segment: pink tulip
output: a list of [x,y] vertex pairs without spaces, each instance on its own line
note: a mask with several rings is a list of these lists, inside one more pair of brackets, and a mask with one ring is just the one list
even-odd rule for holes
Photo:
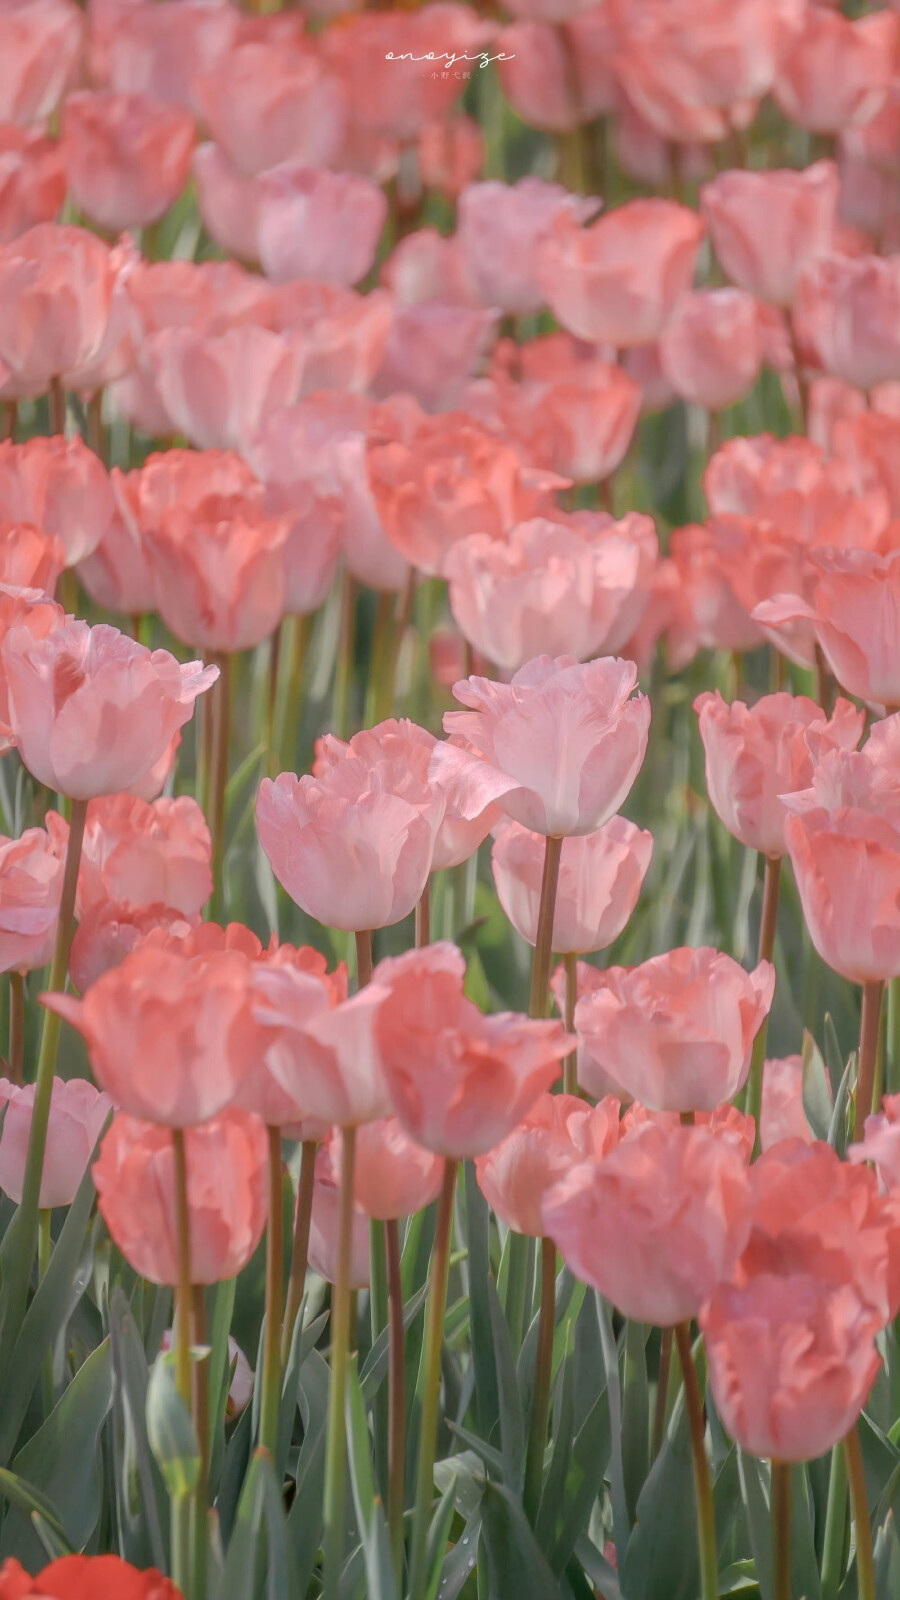
[[760,1118],[760,1144],[762,1151],[766,1152],[784,1140],[798,1139],[805,1143],[812,1142],[814,1135],[807,1118],[803,1102],[803,1060],[799,1054],[786,1057],[766,1059],[764,1064]]
[[540,310],[544,299],[538,279],[538,250],[556,215],[566,215],[582,223],[595,215],[601,202],[568,194],[562,187],[535,177],[526,177],[511,185],[495,181],[472,184],[459,195],[457,237],[468,271],[485,305],[516,314],[530,314]]
[[200,806],[189,796],[156,799],[152,804],[124,793],[92,800],[87,812],[78,885],[77,909],[79,917],[104,901],[135,909],[164,905],[188,920],[199,915],[212,891],[210,832]]
[[308,48],[285,49],[283,45],[250,41],[220,55],[210,72],[195,79],[194,88],[207,128],[233,167],[245,177],[253,177],[286,161],[302,162],[312,167],[327,167],[338,153],[347,115],[346,101],[338,80],[326,70],[322,60]]
[[43,638],[35,638],[25,620],[5,634],[0,652],[9,695],[9,723],[24,764],[40,782],[77,800],[123,791],[141,783],[167,751],[175,734],[192,718],[195,699],[215,682],[219,669],[192,662],[182,665],[165,650],[150,651],[109,626],[69,620]]
[[707,947],[676,949],[633,968],[611,967],[604,972],[601,984],[577,1003],[575,1020],[579,1041],[580,1080],[594,1093],[613,1093],[638,1100],[652,1110],[682,1112],[710,1110],[734,1098],[747,1079],[754,1040],[771,1007],[775,983],[774,967],[764,960],[750,975],[728,956]]
[[99,543],[92,553],[78,562],[78,579],[94,601],[105,609],[132,616],[157,609],[157,580],[141,524],[141,495],[142,469],[137,468],[125,473],[113,467],[108,478],[114,504],[114,512]]
[[835,12],[816,5],[803,10],[779,65],[773,88],[774,98],[788,119],[816,133],[836,133],[853,124],[865,122],[879,110],[886,97],[893,74],[893,58],[897,43],[897,19],[886,13],[871,14],[853,21]]
[[[653,845],[652,834],[615,815],[599,830],[563,842],[553,924],[552,949],[559,954],[579,953],[606,948],[619,937],[635,908],[650,861]],[[532,945],[536,944],[542,880],[545,840],[510,820],[496,829],[491,859],[494,882],[502,908],[517,932]]]
[[671,318],[680,297],[690,289],[705,227],[698,215],[673,202],[656,198],[632,201],[607,213],[585,230],[568,214],[557,215],[539,253],[538,277],[547,302],[561,324],[581,338],[622,348],[650,343],[659,337]]
[[864,391],[900,378],[900,258],[869,255],[853,258],[835,254],[821,257],[800,277],[796,301],[795,330],[800,346],[830,375]]
[[265,274],[274,281],[283,282],[298,278],[309,278],[349,285],[359,282],[371,270],[387,212],[387,202],[382,190],[367,178],[351,173],[335,173],[296,163],[278,165],[259,180],[258,253]]
[[450,1159],[472,1158],[492,1148],[522,1120],[540,1093],[548,1089],[560,1072],[560,1062],[574,1042],[557,1021],[535,1021],[509,1012],[486,1016],[464,995],[465,961],[457,947],[444,942],[379,962],[373,981],[384,994],[375,1018],[375,1038],[394,1111],[408,1134],[420,1145]]
[[3,62],[3,74],[0,83],[0,121],[22,124],[45,123],[56,110],[76,72],[84,28],[82,12],[69,0],[8,0],[0,10],[0,58]]
[[808,698],[781,693],[762,697],[749,708],[740,701],[727,706],[719,693],[705,692],[694,703],[706,757],[706,778],[710,802],[727,829],[744,845],[772,858],[785,854],[784,824],[786,812],[781,796],[810,786],[816,763],[833,750],[854,750],[862,737],[866,718],[847,701],[840,698],[830,719]]
[[892,518],[900,517],[900,470],[897,453],[900,442],[900,417],[865,409],[864,399],[855,390],[845,391],[855,398],[834,420],[831,435],[831,445],[836,456],[851,467],[860,486],[870,490],[881,488],[888,494]]
[[491,1208],[505,1225],[522,1234],[540,1238],[544,1231],[542,1209],[545,1194],[580,1161],[601,1159],[617,1147],[620,1128],[620,1102],[609,1096],[593,1108],[572,1094],[541,1094],[523,1120],[498,1145],[475,1160],[478,1183]]
[[146,542],[155,571],[161,616],[177,639],[199,649],[231,653],[254,647],[276,630],[285,611],[286,593],[285,549],[291,526],[286,516],[270,516],[247,500],[217,503],[213,495],[194,508],[173,507],[164,514],[158,526],[147,532]]
[[408,391],[429,412],[448,412],[460,404],[465,386],[493,339],[496,325],[496,312],[462,305],[444,305],[436,303],[398,308],[386,340],[382,359],[373,386],[376,397],[386,398],[398,391]]
[[900,664],[895,647],[895,621],[900,583],[900,550],[883,556],[870,551],[825,549],[808,555],[809,599],[796,594],[780,595],[755,607],[755,618],[775,631],[800,622],[810,626],[832,671],[843,689],[867,701],[891,707],[900,704]]
[[[400,1121],[392,1116],[379,1121],[366,1123],[358,1129],[355,1148],[354,1189],[355,1204],[374,1220],[394,1220],[413,1215],[432,1203],[440,1192],[443,1176],[443,1163],[439,1156],[415,1143],[404,1130]],[[341,1144],[335,1140],[331,1147],[335,1174],[339,1181],[341,1170]]]
[[874,1163],[881,1181],[889,1191],[900,1187],[900,1095],[884,1095],[879,1112],[866,1118],[864,1139],[848,1148],[848,1159],[853,1161]]
[[193,153],[192,168],[197,194],[197,205],[206,230],[223,251],[244,261],[255,262],[258,258],[259,204],[260,198],[259,185],[256,177],[247,177],[231,166],[227,157],[214,142],[206,142],[197,146]]
[[74,386],[79,370],[97,362],[107,353],[116,269],[113,254],[104,242],[86,230],[47,222],[38,225],[0,249],[0,378],[5,367],[5,392],[19,398],[41,395],[56,378],[66,387]]
[[436,837],[444,812],[444,796],[417,777],[401,758],[388,755],[371,763],[351,754],[319,777],[282,773],[276,780],[264,779],[257,798],[256,817],[260,842],[278,880],[301,908],[325,925],[357,932],[392,925],[411,913],[422,893],[432,866]]
[[764,1273],[740,1288],[721,1282],[700,1317],[709,1363],[709,1379],[717,1410],[728,1433],[749,1453],[782,1461],[805,1461],[824,1455],[851,1430],[866,1402],[881,1361],[874,1340],[878,1320],[862,1306],[850,1286],[836,1287],[809,1273],[784,1278]]
[[545,1195],[542,1230],[555,1241],[572,1273],[601,1292],[625,1317],[666,1327],[694,1318],[716,1284],[728,1278],[749,1232],[749,1178],[745,1160],[730,1143],[699,1127],[661,1127],[650,1124],[599,1160],[579,1162]]
[[475,307],[480,305],[480,297],[471,276],[460,241],[455,235],[448,237],[440,234],[436,228],[427,227],[418,229],[399,240],[381,268],[380,279],[399,305],[412,306],[434,303]]
[[540,21],[519,21],[499,31],[494,42],[501,85],[510,104],[523,121],[535,127],[556,132],[568,131],[612,108],[618,92],[612,64],[607,7],[594,6],[560,26]]
[[478,71],[479,54],[495,33],[495,25],[480,18],[473,9],[454,0],[436,0],[406,15],[400,28],[394,15],[383,11],[364,11],[345,19],[343,26],[326,29],[322,55],[341,80],[355,121],[364,137],[383,136],[411,143],[424,127],[445,116],[466,87],[461,64],[454,70],[422,70],[429,52],[434,52],[436,69],[448,55],[470,55],[475,60],[465,63],[465,70]]
[[76,990],[82,995],[107,972],[120,964],[143,938],[153,930],[160,929],[175,937],[185,937],[197,923],[198,917],[187,918],[178,910],[158,904],[140,907],[119,904],[110,900],[99,900],[80,919],[72,941],[69,957],[69,973]]
[[[336,1141],[322,1145],[316,1157],[315,1180],[308,1250],[310,1269],[326,1281],[333,1283],[337,1275],[340,1213],[340,1187],[335,1164]],[[353,1205],[349,1283],[351,1289],[365,1288],[369,1285],[370,1273],[369,1225],[367,1214],[359,1204]]]
[[384,1118],[392,1108],[375,1032],[377,1013],[385,997],[385,988],[376,981],[350,997],[294,962],[270,962],[259,965],[253,973],[253,1016],[260,1032],[269,1097],[279,1094],[295,1108],[291,1116],[279,1114],[279,1121],[299,1120],[300,1115],[340,1127],[355,1126]]
[[676,393],[686,401],[714,412],[723,410],[744,398],[759,378],[764,354],[756,300],[739,289],[708,289],[683,295],[658,343],[661,367]]
[[[83,1079],[64,1080],[53,1078],[45,1158],[42,1171],[39,1205],[46,1210],[72,1203],[104,1126],[113,1109],[112,1098]],[[0,1104],[3,1108],[3,1121],[0,1136],[0,1187],[16,1205],[21,1204],[36,1089],[33,1082],[21,1087],[0,1079]]]
[[64,115],[62,141],[70,196],[85,215],[108,232],[141,227],[158,220],[180,195],[187,181],[195,138],[194,121],[187,113],[151,97],[84,91],[67,98]]
[[[753,437],[735,437],[720,447],[710,459],[703,477],[704,494],[715,519],[744,515],[785,533],[798,547],[827,546],[877,548],[890,516],[889,496],[881,486],[862,487],[850,463],[827,459],[821,446],[797,435],[779,440],[769,433]],[[771,528],[755,530],[754,543],[771,537]],[[767,598],[778,589],[769,588]]]
[[31,523],[0,522],[0,584],[15,588],[32,588],[53,596],[65,565],[65,549],[58,536],[45,534]]
[[499,427],[521,443],[526,460],[581,485],[609,478],[621,463],[632,440],[640,414],[641,396],[640,386],[617,365],[593,359],[575,359],[559,371],[531,376],[523,358],[523,380],[514,384],[497,375],[493,391]]
[[509,685],[471,677],[454,686],[455,698],[470,709],[445,714],[445,731],[460,743],[444,743],[435,752],[432,771],[436,775],[446,768],[458,774],[469,790],[461,814],[474,816],[492,799],[520,824],[540,834],[562,836],[592,833],[620,808],[640,769],[646,748],[651,708],[644,695],[633,696],[638,680],[634,664],[607,657],[582,665],[567,657],[538,658],[516,673]]
[[21,129],[11,122],[0,128],[0,246],[41,223],[54,222],[65,202],[66,180],[63,159],[56,142],[44,135],[40,129]]
[[291,403],[299,397],[303,371],[303,354],[298,342],[259,326],[238,326],[220,334],[206,335],[187,329],[168,329],[153,336],[147,351],[162,404],[171,421],[173,431],[183,432],[199,449],[240,449],[269,411]]
[[837,169],[832,161],[820,161],[802,170],[784,169],[762,171],[730,170],[720,174],[701,190],[701,204],[718,260],[730,280],[770,305],[787,307],[793,304],[800,275],[813,261],[833,249],[840,186]]
[[207,0],[169,0],[169,9],[163,14],[152,0],[137,0],[115,11],[104,42],[109,82],[117,92],[147,93],[195,112],[201,110],[195,82],[199,74],[207,74],[234,42],[240,21],[236,12],[228,5],[209,4]]
[[34,640],[41,640],[66,623],[66,615],[62,607],[38,590],[0,584],[0,753],[13,748],[16,742],[10,720],[9,687],[8,676],[3,663],[2,644],[7,634],[22,627],[27,628]]
[[41,968],[51,961],[54,950],[68,839],[68,826],[58,812],[51,810],[46,814],[44,827],[27,828],[18,839],[0,839],[0,971],[24,972]]
[[420,131],[417,144],[419,174],[423,187],[456,199],[466,186],[477,179],[483,168],[485,157],[485,141],[481,126],[472,118],[463,112],[426,125]]
[[0,443],[0,520],[31,524],[58,538],[65,549],[67,566],[76,564],[92,553],[112,525],[116,508],[109,477],[99,459],[79,438],[36,436],[22,444]]
[[[267,1140],[261,1120],[230,1108],[217,1116],[185,1131],[191,1279],[194,1284],[210,1284],[235,1277],[252,1258],[263,1232],[267,1214]],[[113,1240],[135,1271],[149,1282],[176,1285],[178,1277],[176,1177],[172,1137],[167,1129],[128,1115],[117,1115],[105,1136],[93,1172],[101,1214]]]

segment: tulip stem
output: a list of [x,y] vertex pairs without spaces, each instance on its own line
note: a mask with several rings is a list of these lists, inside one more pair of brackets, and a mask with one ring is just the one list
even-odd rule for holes
[[[172,1128],[177,1245],[177,1272],[175,1330],[176,1385],[180,1397],[189,1415],[192,1411],[191,1332],[192,1293],[190,1253],[190,1221],[186,1145],[184,1128]],[[172,1505],[172,1558],[174,1583],[188,1595],[193,1596],[191,1549],[191,1497],[186,1494],[175,1494]]]
[[523,1504],[526,1514],[533,1523],[537,1514],[541,1493],[552,1375],[555,1320],[556,1250],[552,1239],[543,1236],[541,1240],[541,1291],[532,1411],[525,1470]]
[[[758,960],[772,963],[774,959],[782,862],[780,857],[765,857],[763,899],[758,948]],[[755,1037],[752,1050],[747,1099],[747,1109],[754,1119],[754,1150],[758,1155],[760,1146],[760,1126],[768,1019],[767,1015],[762,1021]]]
[[661,1449],[665,1431],[673,1339],[673,1329],[669,1327],[661,1329],[659,1364],[653,1426],[651,1461],[655,1459]]
[[279,1127],[271,1126],[267,1129],[268,1144],[269,1210],[267,1234],[265,1327],[259,1433],[259,1446],[275,1459],[278,1439],[278,1422],[281,1393],[281,1344],[284,1242],[282,1188],[281,1134]]
[[302,1143],[291,1261],[281,1341],[281,1362],[286,1366],[290,1353],[296,1321],[302,1307],[308,1264],[308,1248],[314,1188],[317,1145],[313,1139]]
[[[194,1600],[205,1600],[207,1588],[209,1446],[209,1371],[207,1354],[199,1354],[194,1366],[194,1418],[200,1453],[200,1466],[198,1480],[193,1499],[193,1519],[192,1540],[193,1552]],[[192,1286],[192,1337],[195,1348],[199,1350],[205,1347],[207,1338],[205,1287],[200,1284]]]
[[863,983],[858,1071],[854,1119],[854,1139],[859,1140],[863,1137],[865,1120],[873,1111],[876,1064],[884,982],[877,980]]
[[25,1026],[25,1009],[24,978],[21,972],[9,971],[9,1001],[10,1007],[9,1030],[9,1073],[12,1084],[21,1085],[23,1081]]
[[771,1469],[771,1502],[773,1569],[773,1600],[791,1600],[791,1464],[773,1459]]
[[67,417],[66,398],[60,375],[55,375],[51,378],[49,396],[51,430],[54,435],[65,435]]
[[717,1600],[718,1592],[715,1518],[710,1470],[705,1445],[705,1421],[702,1401],[693,1359],[689,1322],[677,1324],[674,1330],[675,1341],[682,1370],[686,1406],[692,1446],[700,1560],[701,1588],[701,1600]]
[[417,949],[425,947],[431,942],[431,883],[429,878],[426,882],[423,890],[415,909],[415,943]]
[[389,1479],[388,1512],[392,1556],[398,1592],[402,1589],[406,1463],[405,1335],[400,1243],[397,1219],[389,1219],[383,1224],[387,1262],[390,1340],[389,1401]]
[[[61,1021],[57,1012],[47,1009],[44,1016],[28,1150],[22,1196],[16,1219],[17,1233],[15,1262],[11,1263],[7,1283],[7,1321],[3,1331],[5,1349],[11,1350],[20,1329],[25,1307],[37,1239],[40,1193]],[[65,988],[74,922],[74,907],[88,801],[81,799],[72,799],[67,850],[55,947],[48,987],[51,992],[61,992]]]
[[372,977],[373,965],[372,930],[365,930],[355,933],[355,939],[357,962],[357,989],[361,990],[368,985]]
[[220,677],[213,690],[211,711],[212,725],[211,743],[210,820],[212,847],[213,892],[212,897],[213,919],[225,918],[225,892],[224,873],[226,805],[230,719],[231,683],[231,660],[227,653],[218,658]]
[[333,691],[332,723],[335,736],[345,740],[349,735],[350,691],[355,654],[356,632],[356,607],[357,587],[349,572],[345,570],[342,577],[341,594],[340,628]]
[[856,1548],[858,1600],[876,1600],[876,1590],[871,1527],[858,1423],[846,1435],[843,1446],[850,1489],[851,1503],[856,1530]]
[[446,1301],[455,1186],[458,1162],[450,1158],[446,1158],[431,1266],[425,1361],[424,1393],[422,1403],[416,1489],[410,1559],[409,1600],[425,1600],[427,1588],[427,1540],[434,1494],[434,1465],[437,1441],[444,1317]]
[[[577,999],[577,956],[573,953],[566,953],[563,958],[565,977],[565,1028],[570,1033],[574,1032],[574,1016]],[[564,1059],[564,1092],[576,1096],[579,1091],[577,1072],[578,1058],[576,1049]]]
[[887,1043],[885,1077],[886,1089],[888,1093],[900,1093],[900,978],[893,978],[888,985],[887,1034]]
[[350,1280],[354,1198],[356,1128],[348,1127],[342,1130],[342,1148],[338,1248],[335,1278],[332,1293],[331,1359],[332,1367],[328,1420],[324,1509],[324,1600],[339,1600],[345,1538],[344,1518],[345,1514],[346,1456],[345,1412],[350,1326]]
[[821,1575],[823,1600],[837,1600],[843,1574],[846,1526],[848,1477],[846,1450],[836,1446],[832,1452],[825,1526]]
[[547,1016],[549,983],[552,958],[552,940],[556,897],[563,839],[549,834],[546,839],[537,934],[533,960],[529,1014],[533,1019]]

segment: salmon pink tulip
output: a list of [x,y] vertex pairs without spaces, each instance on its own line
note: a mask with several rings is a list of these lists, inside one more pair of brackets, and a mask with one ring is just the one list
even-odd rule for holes
[[46,815],[43,827],[28,828],[18,839],[0,839],[0,971],[25,972],[43,967],[51,961],[54,950],[69,831],[65,819],[51,809]]
[[0,125],[0,246],[7,243],[40,223],[54,222],[65,202],[66,180],[64,164],[57,142],[49,138],[39,129],[22,129],[11,123]]
[[774,99],[790,121],[819,134],[837,133],[857,123],[865,124],[884,104],[892,78],[892,64],[897,45],[897,19],[888,13],[875,13],[853,20],[818,4],[803,9],[790,33],[773,86]]
[[564,214],[584,223],[599,210],[600,202],[568,194],[561,186],[530,176],[512,184],[490,181],[473,184],[463,191],[458,200],[457,240],[468,272],[484,304],[515,315],[532,314],[541,309],[544,298],[538,279],[538,252],[555,216]]
[[125,793],[92,800],[87,811],[78,884],[77,909],[79,917],[106,900],[135,909],[161,905],[179,912],[186,920],[198,916],[212,892],[210,832],[201,808],[192,797],[160,798],[150,803]]
[[355,173],[333,172],[297,163],[285,163],[262,175],[259,181],[257,249],[263,270],[273,282],[285,282],[302,277],[351,286],[366,277],[373,264],[387,213],[387,203],[383,190],[369,179]]
[[110,479],[100,459],[77,437],[68,440],[59,435],[47,437],[38,435],[22,444],[0,443],[0,520],[32,524],[47,536],[57,538],[64,548],[66,565],[75,565],[90,555],[109,531],[117,514]]
[[[618,938],[635,908],[654,848],[652,835],[617,815],[596,831],[563,841],[554,913],[552,949],[559,954],[581,953],[606,948]],[[532,945],[536,944],[546,839],[510,820],[496,828],[491,860],[495,886],[502,907],[516,931]]]
[[49,222],[38,224],[0,249],[0,372],[7,394],[20,398],[44,394],[56,378],[65,388],[77,384],[81,370],[99,362],[109,350],[114,292],[117,274],[115,256],[101,239],[84,229]]
[[[354,1190],[355,1204],[371,1218],[378,1221],[397,1220],[414,1214],[432,1203],[440,1193],[443,1177],[443,1162],[439,1156],[417,1144],[406,1132],[398,1118],[388,1117],[378,1121],[366,1123],[358,1129],[355,1145]],[[336,1177],[340,1182],[342,1144],[335,1139],[330,1148]]]
[[62,142],[70,195],[77,207],[94,223],[111,233],[143,227],[158,220],[182,193],[189,175],[191,157],[196,137],[193,119],[187,112],[148,96],[83,91],[68,97],[65,105]]
[[799,281],[795,307],[795,330],[798,342],[807,359],[833,377],[865,391],[900,378],[900,257],[828,255],[823,255],[805,270]]
[[[323,1144],[317,1154],[308,1250],[309,1267],[327,1282],[334,1283],[337,1275],[341,1195],[336,1156],[340,1141],[332,1140]],[[349,1276],[349,1288],[354,1289],[367,1288],[370,1278],[370,1233],[368,1215],[356,1201],[353,1206]]]
[[489,1205],[504,1224],[522,1234],[539,1237],[545,1232],[542,1211],[544,1195],[580,1161],[601,1159],[617,1146],[620,1128],[620,1102],[609,1096],[593,1108],[574,1095],[543,1093],[523,1119],[496,1147],[476,1159],[477,1181]]
[[296,960],[265,962],[253,974],[253,1015],[261,1036],[261,1049],[272,1096],[278,1093],[294,1103],[294,1115],[278,1120],[299,1120],[300,1115],[340,1127],[355,1126],[387,1116],[391,1107],[374,1033],[376,1015],[385,991],[373,983],[349,998],[320,972],[307,970]]
[[44,123],[53,115],[76,73],[84,29],[83,15],[71,0],[12,0],[0,9],[0,57],[4,64],[0,93],[0,121],[22,124]]
[[793,304],[799,278],[806,267],[833,248],[840,186],[837,168],[833,161],[820,161],[800,170],[730,170],[720,174],[701,189],[701,205],[719,263],[732,282],[770,305],[787,308]]
[[[113,1099],[85,1080],[76,1078],[66,1081],[58,1077],[53,1079],[45,1158],[42,1173],[39,1205],[43,1210],[70,1205],[74,1199],[102,1131],[113,1109]],[[0,1136],[0,1187],[17,1205],[21,1203],[35,1097],[35,1084],[19,1086],[0,1079],[0,1105],[3,1109],[3,1121]]]
[[740,289],[702,289],[682,296],[658,343],[662,370],[675,391],[684,400],[716,413],[744,399],[759,377],[763,360],[763,344],[756,300]]
[[776,596],[757,605],[752,615],[777,633],[798,623],[808,624],[841,688],[865,701],[891,707],[900,704],[900,668],[896,648],[896,617],[900,587],[900,549],[883,555],[867,550],[826,548],[808,554],[809,598],[793,594]]

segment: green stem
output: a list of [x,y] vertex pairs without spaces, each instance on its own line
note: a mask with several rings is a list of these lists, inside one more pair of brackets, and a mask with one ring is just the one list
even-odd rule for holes
[[422,1404],[416,1489],[410,1559],[409,1600],[425,1600],[427,1588],[427,1540],[434,1494],[434,1467],[437,1439],[441,1374],[441,1358],[453,1213],[453,1201],[458,1162],[447,1157],[445,1166],[431,1266],[425,1361],[424,1394]]
[[397,1220],[391,1219],[383,1223],[387,1261],[390,1340],[389,1406],[389,1479],[388,1512],[392,1557],[398,1592],[402,1590],[406,1467],[405,1340],[399,1230]]
[[[773,962],[776,936],[781,872],[781,857],[766,857],[764,872],[763,899],[757,960]],[[754,1040],[748,1084],[747,1108],[755,1121],[755,1151],[758,1155],[760,1145],[760,1118],[762,1102],[763,1080],[767,1035],[768,1017],[764,1017]]]
[[21,1085],[23,1081],[25,1031],[25,1008],[24,977],[21,972],[9,971],[9,1001],[10,1007],[9,1030],[9,1073],[12,1084]]
[[366,930],[355,933],[355,938],[357,961],[357,988],[361,989],[367,986],[371,980],[373,968],[372,931]]
[[302,1307],[308,1263],[308,1248],[315,1177],[316,1141],[303,1141],[302,1147],[291,1261],[281,1343],[281,1365],[286,1366],[289,1357],[297,1317]]
[[[3,1331],[6,1348],[11,1350],[21,1326],[37,1240],[40,1193],[61,1021],[57,1013],[48,1009],[44,1015],[28,1150],[21,1202],[16,1217],[16,1256],[9,1271],[7,1320]],[[79,799],[71,802],[67,851],[56,940],[48,987],[51,992],[61,992],[65,988],[70,947],[74,928],[74,906],[88,801]]]
[[51,430],[54,435],[65,435],[67,416],[66,398],[61,379],[59,375],[54,375],[51,380],[49,397]]
[[[369,1228],[370,1256],[370,1279],[369,1294],[370,1328],[373,1345],[389,1325],[389,1304],[388,1271],[385,1226],[382,1221],[370,1217]],[[390,1468],[389,1438],[390,1420],[390,1399],[388,1385],[381,1384],[375,1397],[372,1409],[373,1442],[377,1480],[382,1499],[387,1500]]]
[[875,1073],[884,983],[880,981],[870,981],[863,985],[857,1086],[854,1113],[854,1140],[860,1140],[863,1136],[866,1117],[872,1113],[875,1082]]
[[[209,1443],[209,1379],[208,1356],[198,1357],[194,1367],[194,1419],[200,1452],[200,1465],[198,1481],[192,1500],[192,1516],[193,1522],[191,1538],[193,1552],[194,1600],[205,1600],[207,1589],[207,1569],[209,1540],[208,1527]],[[206,1346],[207,1336],[205,1287],[196,1284],[192,1289],[192,1311],[193,1343],[199,1349]]]
[[211,903],[213,920],[225,918],[225,890],[224,877],[226,800],[230,722],[231,680],[231,659],[227,654],[217,658],[221,676],[213,688],[211,712],[212,722],[210,764],[211,768],[210,811],[209,817],[212,840],[213,893]]
[[[191,1338],[192,1292],[190,1254],[190,1221],[185,1130],[173,1127],[172,1134],[174,1165],[177,1244],[177,1271],[175,1329],[176,1382],[179,1395],[188,1412],[192,1411]],[[174,1495],[172,1503],[173,1576],[176,1585],[194,1600],[193,1591],[191,1551],[192,1533],[192,1505],[190,1495]]]
[[683,1377],[686,1407],[690,1430],[693,1460],[700,1560],[701,1600],[717,1600],[718,1590],[715,1518],[710,1470],[705,1445],[705,1422],[701,1397],[692,1352],[689,1323],[680,1323],[675,1327],[674,1335]]
[[556,1251],[553,1241],[545,1236],[541,1241],[541,1294],[532,1411],[525,1470],[523,1504],[526,1514],[533,1524],[539,1506],[543,1479],[543,1467],[546,1444],[552,1372],[555,1319]]
[[507,1264],[504,1309],[514,1352],[517,1358],[524,1338],[526,1315],[526,1301],[530,1304],[532,1271],[531,1239],[524,1235],[510,1231],[507,1240]]
[[771,1472],[771,1502],[773,1569],[773,1600],[791,1600],[791,1464],[773,1460]]
[[892,1094],[900,1092],[900,978],[893,978],[888,985],[888,1018],[887,1031],[888,1043],[886,1065],[885,1084],[886,1092]]
[[844,1441],[844,1451],[849,1482],[852,1509],[856,1530],[856,1547],[858,1600],[876,1600],[876,1589],[871,1528],[858,1424],[848,1434]]
[[429,878],[426,883],[415,910],[415,942],[416,948],[423,948],[431,942],[431,882]]
[[548,1009],[549,983],[552,959],[552,941],[555,905],[563,838],[548,835],[546,839],[538,924],[533,961],[529,1015],[535,1018],[546,1017]]
[[843,1575],[847,1509],[848,1474],[845,1449],[839,1445],[832,1450],[824,1539],[821,1575],[822,1587],[822,1600],[837,1600]]
[[[577,1001],[577,956],[573,953],[566,953],[563,958],[565,977],[565,1025],[568,1032],[574,1032],[574,1014]],[[563,1080],[564,1093],[578,1095],[577,1063],[578,1065],[577,1049],[564,1059]]]
[[[38,1280],[42,1281],[49,1267],[52,1249],[51,1225],[52,1213],[49,1208],[41,1208],[39,1214],[38,1257]],[[55,1401],[53,1363],[53,1345],[47,1351],[43,1361],[41,1379],[43,1412],[45,1420],[54,1408]]]
[[338,1249],[335,1279],[332,1292],[332,1370],[329,1402],[324,1503],[324,1600],[339,1600],[345,1538],[346,1439],[345,1432],[345,1414],[350,1328],[350,1275],[354,1198],[356,1129],[349,1127],[342,1130],[342,1151]]
[[655,1459],[661,1448],[665,1432],[667,1412],[667,1407],[673,1338],[673,1331],[670,1327],[661,1329],[659,1365],[652,1440],[651,1461]]
[[349,733],[350,711],[350,691],[355,655],[357,586],[346,568],[342,577],[340,627],[333,693],[332,724],[335,735],[345,740]]
[[269,1126],[268,1133],[269,1212],[267,1234],[265,1326],[259,1432],[259,1444],[274,1460],[277,1450],[279,1413],[281,1393],[281,1339],[283,1284],[283,1254],[284,1250],[283,1225],[281,1137],[279,1127]]

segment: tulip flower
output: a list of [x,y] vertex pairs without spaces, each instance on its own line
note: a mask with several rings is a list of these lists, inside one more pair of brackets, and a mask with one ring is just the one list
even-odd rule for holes
[[63,121],[63,150],[70,196],[79,209],[98,226],[110,232],[144,227],[160,219],[185,188],[196,135],[192,117],[178,108],[145,95],[120,95],[104,90],[97,92],[82,91],[67,98]]
[[833,248],[840,186],[836,164],[823,160],[798,171],[792,169],[759,171],[739,170],[723,172],[701,189],[701,206],[710,231],[713,248],[726,275],[741,288],[773,306],[790,307],[794,301],[798,280],[805,267]]
[[[70,1205],[74,1199],[99,1137],[113,1109],[113,1099],[83,1079],[53,1079],[45,1159],[41,1182],[39,1203],[41,1210]],[[33,1083],[21,1086],[0,1079],[0,1104],[5,1109],[0,1134],[0,1188],[18,1205],[22,1198],[36,1088]]]

